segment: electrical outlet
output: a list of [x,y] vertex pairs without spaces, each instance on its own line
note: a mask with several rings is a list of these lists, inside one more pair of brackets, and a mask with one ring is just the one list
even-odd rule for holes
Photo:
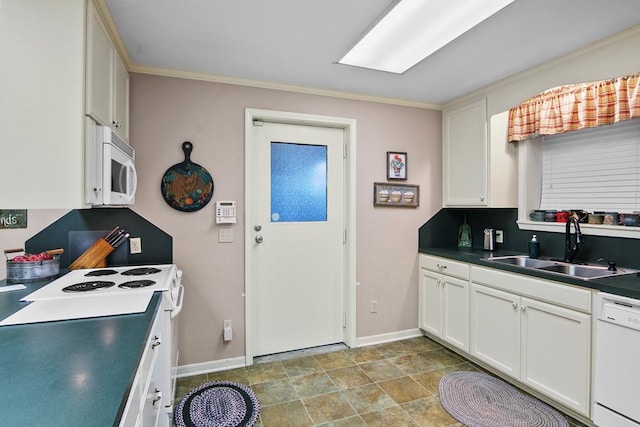
[[133,254],[137,254],[142,253],[141,238],[139,237],[135,237],[137,238],[131,238],[129,239],[130,247],[130,253]]
[[233,340],[232,322],[231,320],[223,320],[223,341],[227,342]]
[[376,300],[371,300],[371,304],[370,311],[372,313],[377,313],[378,309],[378,301]]
[[496,230],[495,234],[496,236],[496,243],[504,243],[503,230]]

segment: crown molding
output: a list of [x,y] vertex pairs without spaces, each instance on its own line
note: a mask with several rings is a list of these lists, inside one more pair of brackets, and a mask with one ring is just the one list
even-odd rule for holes
[[158,67],[136,64],[132,64],[129,68],[129,72],[195,80],[267,89],[307,94],[347,99],[361,101],[379,103],[418,108],[436,110],[442,110],[442,105],[430,104],[402,99],[390,98],[347,92],[322,89],[318,88],[278,83],[266,81],[247,79],[229,76],[187,71]]

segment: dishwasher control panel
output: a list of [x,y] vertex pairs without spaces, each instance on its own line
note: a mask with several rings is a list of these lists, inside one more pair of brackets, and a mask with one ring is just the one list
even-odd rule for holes
[[599,320],[608,322],[638,330],[640,330],[640,301],[623,297],[610,295],[612,296],[601,296],[600,303],[600,307]]

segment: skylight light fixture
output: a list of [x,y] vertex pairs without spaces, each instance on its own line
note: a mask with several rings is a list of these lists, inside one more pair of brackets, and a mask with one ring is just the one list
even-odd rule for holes
[[399,0],[388,13],[377,22],[338,63],[349,65],[396,73],[402,73],[511,3],[516,0]]

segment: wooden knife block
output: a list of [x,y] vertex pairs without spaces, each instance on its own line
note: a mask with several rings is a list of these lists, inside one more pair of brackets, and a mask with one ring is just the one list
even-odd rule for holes
[[69,266],[69,270],[92,268],[99,268],[106,267],[106,257],[115,249],[102,238],[100,238],[73,262]]

